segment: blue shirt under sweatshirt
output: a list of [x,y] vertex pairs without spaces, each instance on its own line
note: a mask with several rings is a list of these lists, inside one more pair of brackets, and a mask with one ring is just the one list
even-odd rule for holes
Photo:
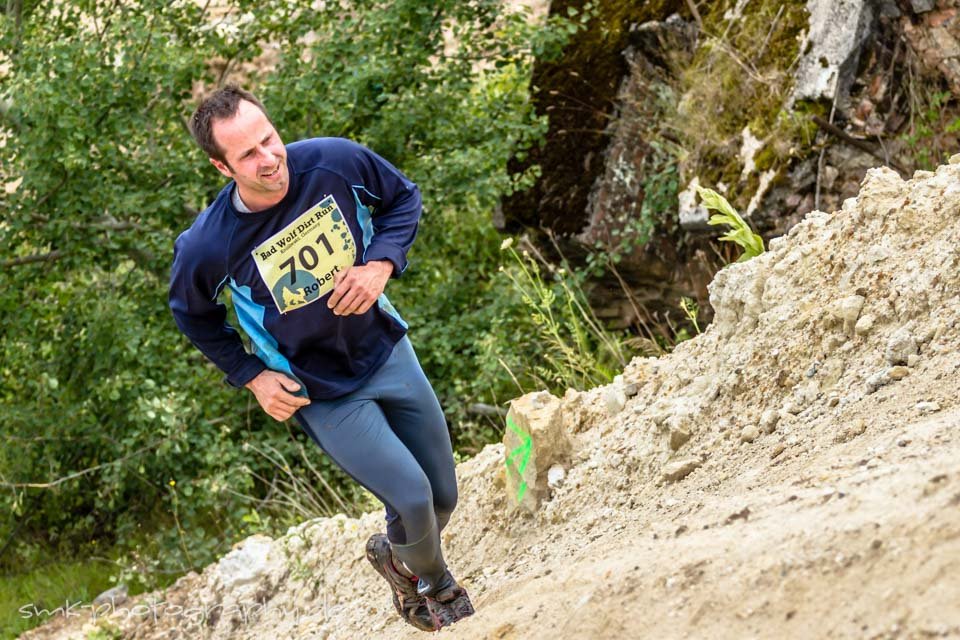
[[[396,277],[407,267],[406,254],[415,238],[422,206],[418,187],[384,159],[363,146],[342,138],[317,138],[286,145],[290,184],[283,201],[264,211],[243,213],[237,210],[231,196],[236,184],[231,182],[175,242],[169,300],[178,328],[212,361],[225,372],[229,383],[240,388],[268,367],[296,379],[312,399],[331,399],[358,389],[389,356],[395,344],[404,336],[407,326],[384,294],[364,315],[337,316],[326,306],[336,273],[375,260],[390,260]],[[249,337],[253,354],[247,353],[237,332],[225,322],[226,309],[217,299],[224,288],[229,288],[241,327]]]

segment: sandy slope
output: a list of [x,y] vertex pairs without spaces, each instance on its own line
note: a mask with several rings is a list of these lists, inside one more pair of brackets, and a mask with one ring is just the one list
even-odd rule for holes
[[[448,561],[470,590],[479,612],[442,634],[460,638],[899,638],[960,637],[960,350],[960,165],[950,165],[905,183],[889,170],[871,170],[858,197],[833,214],[814,213],[757,259],[724,269],[710,287],[717,319],[706,333],[663,358],[631,362],[620,384],[564,398],[564,415],[573,444],[564,481],[531,514],[512,509],[504,484],[503,445],[492,446],[458,468],[462,501],[445,535]],[[166,606],[144,617],[119,610],[106,622],[131,638],[404,638],[422,635],[396,620],[383,583],[365,564],[362,542],[383,523],[378,513],[356,520],[326,519],[305,523],[278,541],[254,537],[201,575],[190,574],[165,593],[152,594]],[[23,638],[80,638],[97,624],[84,617],[59,619]],[[208,607],[205,619],[173,614],[172,606]],[[664,475],[682,463],[690,474],[670,481]],[[607,400],[626,389],[629,398],[623,409]]]

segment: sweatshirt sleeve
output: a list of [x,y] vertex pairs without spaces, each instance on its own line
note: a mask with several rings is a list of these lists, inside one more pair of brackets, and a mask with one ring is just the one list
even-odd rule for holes
[[259,358],[246,352],[238,332],[226,323],[226,307],[216,299],[227,276],[224,266],[209,250],[192,243],[189,230],[179,237],[175,243],[169,295],[169,304],[178,327],[197,348],[226,374],[226,382],[236,387],[242,387],[267,367]]
[[344,140],[351,147],[352,173],[357,176],[359,183],[352,185],[360,203],[370,210],[373,234],[363,256],[363,263],[379,260],[389,260],[394,266],[392,277],[399,277],[407,267],[408,262],[406,256],[416,237],[422,206],[420,191],[417,186],[389,162],[374,152],[359,144]]

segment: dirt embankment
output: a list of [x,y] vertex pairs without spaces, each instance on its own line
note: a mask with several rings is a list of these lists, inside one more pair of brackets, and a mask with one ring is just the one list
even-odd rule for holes
[[[958,164],[903,182],[892,170],[871,170],[857,198],[833,214],[814,212],[757,259],[725,268],[710,286],[716,320],[707,332],[662,358],[634,360],[616,385],[545,402],[559,403],[569,448],[559,460],[565,475],[543,486],[546,469],[539,469],[539,498],[529,510],[516,508],[507,487],[503,445],[492,446],[458,468],[462,501],[444,536],[448,561],[472,593],[478,614],[441,633],[460,638],[903,638],[960,637],[960,173]],[[61,618],[24,638],[82,638],[97,624],[114,626],[126,638],[413,638],[421,634],[396,619],[384,584],[363,558],[363,542],[383,524],[379,512],[354,520],[336,518],[307,522],[279,540],[252,538],[200,575],[190,574],[165,592],[142,597],[98,621]]]

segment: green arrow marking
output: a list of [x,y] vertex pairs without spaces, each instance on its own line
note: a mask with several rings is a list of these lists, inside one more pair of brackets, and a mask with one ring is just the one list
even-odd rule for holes
[[[518,435],[521,439],[521,445],[512,450],[507,457],[505,463],[508,470],[516,473],[519,481],[519,486],[517,496],[517,503],[520,503],[527,489],[527,484],[522,475],[529,461],[532,450],[532,437],[516,425],[512,418],[508,416],[507,421],[508,428]],[[514,466],[513,462],[518,455],[521,456],[519,465]]]

